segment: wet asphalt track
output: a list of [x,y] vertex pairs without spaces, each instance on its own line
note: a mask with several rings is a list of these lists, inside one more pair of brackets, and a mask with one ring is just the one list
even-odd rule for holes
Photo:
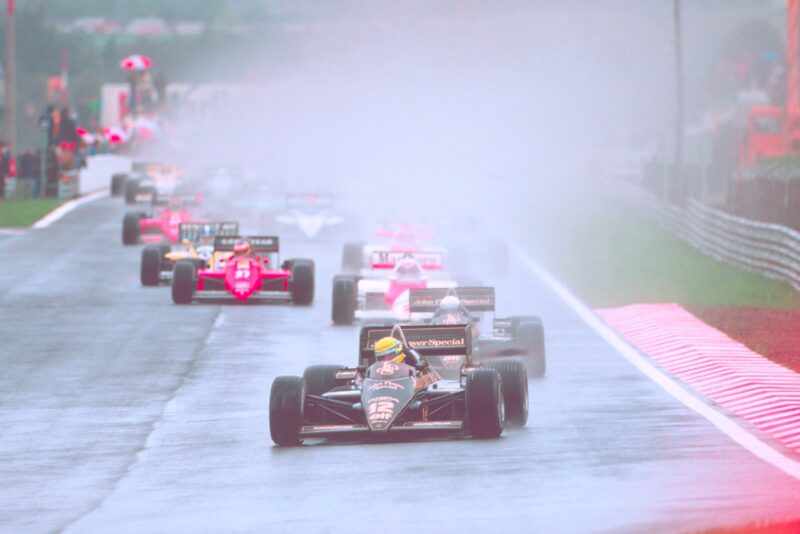
[[494,441],[452,440],[381,444],[316,444],[288,450],[273,447],[268,435],[268,389],[275,375],[300,373],[309,363],[353,363],[358,329],[330,325],[330,282],[341,258],[339,245],[284,244],[317,260],[318,292],[314,307],[266,306],[172,305],[167,288],[143,289],[138,282],[139,248],[120,245],[121,200],[101,199],[76,210],[49,228],[0,241],[0,532],[85,532],[362,532],[377,531],[530,532],[675,532],[800,513],[800,484],[747,452],[662,391],[607,346],[520,266],[496,285],[501,314],[538,313],[544,317],[548,338],[548,377],[532,382],[531,417],[527,427]]

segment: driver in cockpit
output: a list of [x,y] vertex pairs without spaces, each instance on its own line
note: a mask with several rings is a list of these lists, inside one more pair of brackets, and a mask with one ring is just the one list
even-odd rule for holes
[[400,282],[418,281],[424,278],[423,270],[417,260],[409,256],[400,259],[395,266],[393,273],[393,278]]
[[439,305],[439,309],[435,312],[430,323],[437,325],[449,325],[470,323],[470,316],[467,310],[461,304],[459,299],[453,295],[446,295],[441,301]]
[[424,361],[414,349],[406,349],[400,340],[390,336],[386,336],[375,343],[374,350],[376,361],[381,362],[387,362],[404,363],[408,365],[416,367],[422,364],[424,365]]

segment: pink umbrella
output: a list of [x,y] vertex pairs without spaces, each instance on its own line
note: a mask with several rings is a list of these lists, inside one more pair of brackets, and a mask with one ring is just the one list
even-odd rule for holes
[[126,57],[126,58],[121,61],[120,65],[122,69],[130,71],[141,71],[151,69],[153,64],[152,61],[148,56],[137,54]]
[[121,128],[117,127],[108,127],[110,128],[105,128],[101,131],[105,137],[110,144],[122,144],[128,141],[129,136],[127,132]]
[[157,137],[160,132],[160,128],[156,121],[146,117],[138,117],[134,122],[133,127],[138,137],[145,139],[151,139]]
[[92,144],[96,142],[96,136],[87,130],[81,127],[77,127],[76,130],[77,135],[80,136],[84,143],[88,144]]

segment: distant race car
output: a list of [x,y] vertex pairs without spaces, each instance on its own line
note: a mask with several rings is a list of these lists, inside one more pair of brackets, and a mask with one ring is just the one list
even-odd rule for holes
[[127,204],[150,201],[154,194],[173,194],[184,179],[185,171],[183,167],[175,165],[150,162],[137,162],[133,164],[131,173],[119,173],[112,176],[111,187],[112,195],[122,194]]
[[[271,439],[279,446],[298,446],[305,439],[342,437],[383,438],[390,436],[453,434],[485,439],[499,437],[507,425],[524,426],[528,417],[528,383],[525,369],[521,361],[515,358],[498,359],[480,364],[473,363],[470,325],[387,327],[364,327],[360,332],[358,366],[350,368],[340,365],[315,365],[307,368],[302,376],[279,376],[272,382],[269,407]],[[374,352],[376,342],[386,336],[396,337],[405,347],[406,362],[377,361]],[[437,372],[436,359],[458,357],[463,363],[450,379]]]
[[170,284],[172,279],[174,265],[177,261],[186,259],[193,260],[198,269],[213,265],[214,259],[214,237],[219,236],[239,236],[239,225],[235,222],[206,222],[204,223],[180,223],[179,228],[179,239],[177,243],[172,245],[166,243],[147,245],[142,251],[141,257],[140,278],[143,286],[155,286],[161,284]]
[[433,234],[430,227],[405,224],[395,224],[383,223],[378,226],[375,236],[376,242],[369,244],[358,242],[349,242],[344,245],[342,257],[342,269],[343,273],[357,274],[369,265],[375,252],[394,253],[415,253],[420,254],[428,252],[444,256],[444,249],[430,246],[429,241]]
[[194,217],[187,208],[194,206],[197,202],[197,196],[176,197],[172,196],[157,195],[152,198],[152,208],[149,213],[143,211],[129,212],[124,215],[122,229],[122,242],[126,245],[136,244],[142,241],[149,243],[158,243],[162,242],[177,243],[179,239],[179,229],[181,223],[194,222],[205,222],[204,220]]
[[400,252],[381,250],[372,250],[371,270],[362,270],[360,275],[345,274],[335,276],[333,282],[332,319],[335,324],[350,324],[356,319],[389,319],[401,321],[409,319],[408,300],[408,293],[410,289],[455,287],[459,284],[454,280],[440,279],[430,276],[429,272],[438,272],[442,270],[442,255],[435,252]]
[[[469,324],[472,332],[473,354],[476,361],[489,361],[497,357],[521,356],[530,376],[542,377],[546,370],[545,338],[543,324],[539,317],[522,315],[503,318],[494,318],[495,306],[495,291],[493,287],[458,287],[453,289],[439,288],[413,289],[409,290],[409,311],[412,324],[420,322],[428,324]],[[443,363],[456,368],[462,363],[454,360],[442,360]],[[492,318],[485,318],[488,322],[484,324],[483,313],[492,313]]]
[[[299,305],[310,305],[314,296],[314,261],[307,259],[290,259],[281,264],[278,256],[279,248],[279,238],[274,236],[216,236],[214,242],[214,263],[205,268],[198,268],[196,260],[186,259],[178,260],[174,265],[172,283],[172,298],[176,304],[188,304],[195,300],[221,300],[275,302],[292,302]],[[252,254],[245,257],[233,257],[234,244],[245,239],[251,244]]]
[[285,210],[274,216],[280,233],[298,231],[307,238],[313,238],[327,232],[335,232],[342,228],[344,221],[343,215],[337,212],[332,208],[333,204],[332,198],[328,195],[314,194],[292,194],[287,196]]

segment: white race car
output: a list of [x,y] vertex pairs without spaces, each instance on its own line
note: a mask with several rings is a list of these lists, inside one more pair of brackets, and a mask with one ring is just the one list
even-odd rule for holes
[[308,238],[314,238],[325,232],[340,230],[344,222],[344,217],[332,209],[332,200],[329,196],[313,194],[297,194],[288,196],[285,210],[277,214],[275,218],[279,233],[287,233],[293,230],[298,231]]
[[445,275],[431,276],[431,273],[442,273],[441,255],[432,253],[418,254],[411,252],[400,252],[372,251],[371,270],[364,270],[358,275],[350,274],[338,275],[334,278],[333,289],[332,320],[336,324],[350,324],[356,319],[406,321],[410,319],[409,304],[409,290],[429,288],[452,288],[458,285],[456,281],[447,279]]

